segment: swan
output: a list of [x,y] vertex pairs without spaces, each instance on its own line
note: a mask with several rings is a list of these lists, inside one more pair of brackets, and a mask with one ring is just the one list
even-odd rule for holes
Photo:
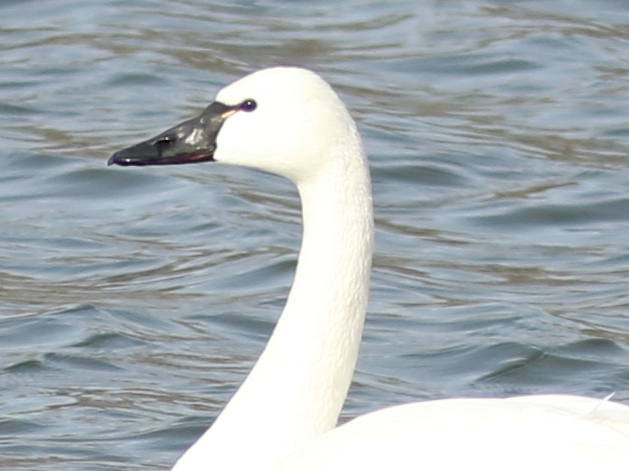
[[262,69],[223,88],[202,114],[141,143],[114,153],[107,163],[127,166],[179,164],[212,161],[250,167],[286,177],[297,186],[302,205],[303,235],[294,282],[281,315],[267,345],[248,376],[208,430],[177,460],[173,471],[242,470],[457,470],[461,469],[506,470],[629,470],[629,407],[609,400],[565,395],[544,395],[497,399],[455,398],[394,406],[364,415],[336,428],[336,424],[355,369],[367,305],[374,236],[369,166],[356,125],[342,101],[328,84],[314,72],[294,67]]

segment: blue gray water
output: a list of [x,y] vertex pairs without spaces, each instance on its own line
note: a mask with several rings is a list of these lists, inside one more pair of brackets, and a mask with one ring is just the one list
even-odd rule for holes
[[13,1],[0,4],[0,468],[10,470],[80,471],[167,469],[217,414],[250,367],[272,329],[292,279],[300,233],[299,204],[292,186],[279,178],[216,164],[163,168],[107,168],[104,161],[115,150],[151,136],[201,111],[220,86],[263,66],[294,63],[319,71],[340,92],[359,124],[371,160],[377,223],[377,242],[370,309],[358,371],[343,415],[345,419],[389,404],[454,396],[494,396],[554,392],[614,396],[629,404],[629,10],[622,1],[382,1],[370,0],[287,2],[278,0],[227,2],[145,0],[88,2],[75,0]]

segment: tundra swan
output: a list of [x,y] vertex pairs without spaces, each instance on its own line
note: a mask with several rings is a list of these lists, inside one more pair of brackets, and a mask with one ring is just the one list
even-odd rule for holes
[[366,312],[373,245],[373,217],[368,164],[355,123],[334,90],[316,74],[298,67],[264,69],[241,79],[221,90],[200,116],[180,124],[151,139],[113,154],[108,163],[122,165],[161,165],[213,161],[251,167],[284,176],[296,184],[302,202],[303,236],[294,282],[281,316],[258,362],[211,427],[176,461],[174,471],[238,470],[453,470],[458,469],[629,470],[629,407],[609,400],[570,396],[533,396],[505,399],[448,399],[396,406],[369,413],[339,427],[335,427],[353,375]]

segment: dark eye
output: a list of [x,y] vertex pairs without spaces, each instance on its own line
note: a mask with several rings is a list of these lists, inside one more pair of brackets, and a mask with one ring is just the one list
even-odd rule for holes
[[257,104],[255,100],[251,99],[247,99],[240,104],[240,110],[247,112],[251,112],[255,110],[257,106]]

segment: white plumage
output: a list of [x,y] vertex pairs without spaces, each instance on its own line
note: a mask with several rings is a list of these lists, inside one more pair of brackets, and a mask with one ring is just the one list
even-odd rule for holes
[[[203,159],[261,169],[287,177],[297,185],[302,202],[304,233],[294,284],[274,333],[250,374],[209,430],[175,463],[174,471],[245,470],[445,470],[477,469],[486,471],[523,470],[629,470],[629,407],[606,400],[569,396],[531,396],[508,399],[448,399],[390,407],[361,417],[335,428],[355,367],[365,317],[373,244],[373,221],[369,169],[356,126],[342,102],[326,82],[312,72],[297,68],[271,68],[251,74],[220,91],[215,100],[222,104],[221,125],[215,136],[215,145]],[[135,164],[127,156],[113,157],[110,163]]]

